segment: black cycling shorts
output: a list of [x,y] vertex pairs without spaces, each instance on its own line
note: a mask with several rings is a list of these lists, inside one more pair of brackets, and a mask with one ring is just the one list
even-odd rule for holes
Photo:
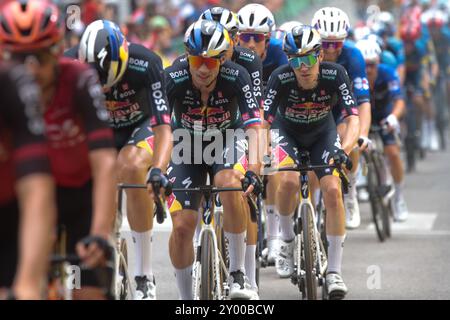
[[150,123],[150,120],[146,120],[141,122],[136,126],[119,129],[114,129],[114,137],[116,149],[119,151],[126,145],[133,145],[140,148],[147,150],[152,156],[153,153],[154,134],[149,123]]
[[[330,160],[341,148],[340,139],[335,126],[333,117],[329,117],[330,121],[329,129],[318,132],[313,132],[309,134],[299,134],[282,127],[284,126],[275,119],[271,129],[272,157],[276,164],[275,167],[281,168],[286,167],[291,167],[298,164],[298,151],[308,151],[310,156],[310,161],[312,165],[319,165],[328,164]],[[332,175],[333,173],[331,169],[314,170],[319,179],[327,175]]]
[[[247,168],[247,143],[244,134],[228,135],[224,135],[220,133],[209,142],[197,143],[192,143],[193,139],[191,135],[191,141],[182,140],[174,143],[174,149],[172,158],[167,173],[174,188],[191,188],[206,184],[208,174],[213,178],[220,170],[231,169],[239,171],[244,175]],[[186,209],[197,211],[200,205],[201,198],[201,194],[182,192],[176,192],[171,194],[167,201],[170,213]],[[219,140],[223,138],[222,144],[214,144]],[[195,154],[201,155],[195,162]],[[214,145],[219,147],[213,148]]]
[[13,283],[14,278],[17,266],[18,257],[19,217],[19,211],[18,202],[15,200],[7,204],[0,206],[0,210],[2,222],[0,224],[0,288],[5,287],[10,288]]

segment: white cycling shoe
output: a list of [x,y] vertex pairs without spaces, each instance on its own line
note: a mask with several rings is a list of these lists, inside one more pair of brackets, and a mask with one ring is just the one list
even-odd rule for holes
[[229,275],[228,281],[230,289],[230,294],[229,296],[231,300],[259,300],[259,297],[257,291],[252,290],[251,286],[249,283],[248,279],[242,271],[238,270],[239,271],[230,272],[230,277]]
[[278,256],[279,246],[279,240],[278,238],[268,239],[267,244],[268,252],[267,261],[269,265],[274,265],[276,260]]
[[403,196],[398,196],[394,201],[393,207],[394,211],[394,220],[397,222],[403,222],[407,220],[409,213],[404,199]]
[[326,283],[328,295],[329,300],[340,300],[344,299],[346,294],[347,294],[348,290],[340,274],[336,273],[328,273],[326,276]]
[[135,277],[136,287],[135,296],[134,294],[133,300],[156,300],[156,284],[155,279],[153,276],[153,281],[149,280],[145,275],[143,276],[137,276]]
[[277,259],[275,265],[277,274],[282,278],[288,278],[293,274],[294,270],[294,251],[295,241],[294,239],[289,242],[286,242],[280,239],[280,245]]

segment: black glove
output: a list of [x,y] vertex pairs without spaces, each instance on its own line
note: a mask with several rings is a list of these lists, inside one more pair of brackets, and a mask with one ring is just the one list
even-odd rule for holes
[[84,246],[88,247],[91,243],[96,243],[98,246],[103,252],[106,259],[109,260],[113,257],[114,248],[112,246],[107,240],[101,237],[97,236],[87,236],[81,240]]
[[152,168],[150,171],[148,179],[147,184],[151,184],[154,191],[158,190],[159,193],[160,188],[165,188],[165,195],[168,196],[172,193],[172,186],[167,176],[162,173],[161,169],[157,168]]
[[252,171],[247,171],[242,182],[242,186],[244,191],[245,192],[251,184],[254,188],[253,193],[253,194],[258,195],[262,193],[263,191],[263,185],[261,179]]
[[336,166],[340,166],[345,165],[348,170],[351,170],[352,168],[352,164],[351,160],[348,155],[347,155],[343,149],[339,149],[338,151],[333,157],[334,162]]

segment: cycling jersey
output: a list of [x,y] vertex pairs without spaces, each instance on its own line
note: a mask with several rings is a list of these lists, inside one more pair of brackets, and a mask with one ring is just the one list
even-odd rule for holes
[[[140,45],[134,44],[129,44],[129,58],[127,70],[121,80],[106,93],[106,105],[110,115],[110,124],[113,128],[116,148],[119,150],[126,145],[133,145],[148,150],[152,155],[153,151],[153,132],[150,128],[164,124],[170,124],[170,112],[167,102],[167,97],[164,90],[164,83],[163,70],[161,60],[157,55]],[[76,59],[78,55],[78,47],[74,47],[65,52],[65,55]]]
[[[372,123],[378,124],[392,113],[394,102],[398,99],[402,99],[403,95],[401,89],[400,81],[395,69],[384,64],[378,64],[378,74],[373,89],[371,89],[371,97]],[[396,140],[393,133],[386,133],[382,132],[381,137],[384,145],[396,144]]]
[[328,121],[334,108],[344,118],[351,115],[358,115],[354,97],[350,85],[350,81],[343,67],[335,63],[323,62],[320,66],[318,82],[317,86],[311,90],[306,90],[299,88],[295,73],[290,65],[283,66],[274,71],[269,80],[264,103],[265,118],[270,124],[276,118],[288,128],[300,134],[316,132],[327,129],[329,125]]
[[[247,144],[244,136],[235,133],[244,127],[250,127],[261,123],[259,108],[252,92],[252,84],[250,76],[245,68],[231,61],[226,61],[220,68],[215,87],[210,94],[206,106],[201,99],[201,93],[193,85],[187,61],[181,61],[166,69],[166,88],[172,113],[172,123],[173,129],[182,129],[188,132],[190,136],[201,135],[210,137],[210,139],[200,139],[200,143],[195,139],[184,139],[177,141],[177,130],[173,131],[175,141],[173,155],[167,173],[175,188],[187,188],[205,184],[208,172],[213,177],[220,171],[226,169],[233,169],[245,173],[247,160],[246,155]],[[197,194],[192,195],[184,192],[175,192],[168,198],[168,206],[171,213],[184,209],[197,210],[199,206],[201,195]],[[210,147],[220,140],[222,142],[218,151]],[[201,158],[199,160],[197,154],[201,154]],[[179,162],[178,155],[183,158]],[[182,155],[178,153],[182,149]]]
[[[262,108],[263,101],[262,84],[262,63],[260,57],[251,50],[238,46],[234,46],[233,53],[230,60],[242,66],[247,70],[251,77],[253,86],[252,85],[254,95],[257,101],[258,107]],[[184,54],[175,59],[174,64],[187,61],[187,56]]]
[[283,50],[283,39],[272,37],[269,42],[266,53],[266,57],[263,61],[263,81],[264,87],[266,86],[270,76],[274,70],[283,65],[288,64],[288,60],[286,55]]
[[398,62],[395,56],[391,51],[387,50],[383,50],[381,54],[381,56],[380,60],[382,64],[388,65],[393,68],[397,68],[398,66]]
[[386,49],[393,53],[395,56],[398,65],[403,65],[405,62],[405,55],[403,43],[401,40],[394,37],[389,37],[386,42]]
[[84,64],[65,58],[61,58],[58,63],[58,72],[54,97],[45,110],[44,116],[46,124],[46,134],[49,146],[48,150],[53,174],[58,186],[78,187],[83,185],[92,178],[89,156],[89,151],[101,148],[109,148],[114,147],[112,130],[108,127],[108,113],[105,108],[102,90],[95,71]]
[[0,93],[2,100],[0,108],[0,206],[8,203],[15,198],[15,180],[29,174],[41,172],[50,173],[50,166],[48,160],[44,134],[44,123],[39,111],[39,90],[30,77],[26,74],[25,69],[21,66],[7,66],[0,63]]
[[[276,164],[281,167],[290,166],[297,162],[297,154],[300,149],[309,151],[312,165],[327,164],[331,157],[341,148],[340,141],[332,114],[332,109],[336,108],[341,117],[345,118],[351,115],[358,115],[358,111],[350,85],[350,81],[343,67],[334,63],[323,62],[320,66],[317,86],[313,90],[300,89],[291,65],[286,65],[276,69],[270,78],[266,91],[264,106],[265,111],[264,115],[266,120],[271,124],[271,137],[272,152]],[[315,171],[319,179],[333,173],[330,169]]]
[[252,83],[249,74],[242,66],[230,61],[226,61],[221,67],[214,90],[210,94],[207,107],[201,102],[200,92],[193,85],[190,74],[188,62],[184,61],[173,65],[166,69],[165,75],[166,83],[166,89],[172,113],[172,125],[173,129],[182,128],[188,129],[190,133],[199,132],[204,133],[207,129],[212,130],[216,129],[222,131],[229,128],[237,128],[243,125],[247,127],[256,124],[260,124],[260,115],[258,107],[252,91]]
[[362,103],[369,102],[370,98],[369,87],[366,72],[365,61],[359,49],[357,49],[355,45],[348,41],[345,41],[341,53],[336,62],[336,63],[341,65],[345,68],[352,83],[352,87],[354,95],[356,99],[356,104],[361,105]]

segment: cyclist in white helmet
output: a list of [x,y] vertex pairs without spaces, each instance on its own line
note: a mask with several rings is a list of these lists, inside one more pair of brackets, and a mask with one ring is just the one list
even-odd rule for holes
[[[346,69],[353,84],[353,89],[359,110],[360,120],[360,137],[365,141],[361,149],[366,148],[369,142],[368,135],[370,126],[371,118],[370,95],[364,60],[360,51],[354,45],[349,42],[344,42],[347,36],[350,26],[349,19],[346,13],[339,8],[331,7],[324,7],[315,13],[311,23],[319,32],[322,38],[324,57],[324,61],[335,62],[342,65]],[[347,216],[346,223],[347,228],[352,229],[359,227],[360,223],[360,218],[359,207],[356,195],[356,172],[358,165],[359,152],[355,149],[350,155],[354,165],[352,170],[349,175],[351,187],[348,194],[344,196],[344,202]],[[335,111],[334,115],[338,129],[339,135],[343,136],[347,129],[346,125],[342,122],[342,118]]]
[[366,68],[372,96],[372,123],[379,125],[387,124],[389,130],[380,132],[384,147],[384,152],[389,162],[394,183],[395,189],[394,203],[393,207],[395,220],[402,221],[406,219],[408,212],[402,189],[404,173],[404,168],[400,153],[400,147],[394,133],[400,131],[399,119],[404,115],[405,109],[405,104],[398,75],[393,67],[380,63],[382,51],[379,45],[373,40],[367,39],[356,42],[356,47],[360,48],[366,63]]
[[[270,76],[274,70],[280,66],[288,63],[287,58],[282,48],[283,43],[282,39],[277,39],[271,36],[275,32],[276,26],[274,17],[269,9],[262,5],[253,3],[247,5],[240,9],[238,13],[239,27],[239,45],[254,51],[260,56],[263,61],[263,86],[265,87]],[[276,183],[273,176],[267,180],[265,205],[268,245],[268,260],[269,264],[274,264],[277,254],[279,219],[275,206],[275,195]],[[264,112],[261,108],[261,115]]]

